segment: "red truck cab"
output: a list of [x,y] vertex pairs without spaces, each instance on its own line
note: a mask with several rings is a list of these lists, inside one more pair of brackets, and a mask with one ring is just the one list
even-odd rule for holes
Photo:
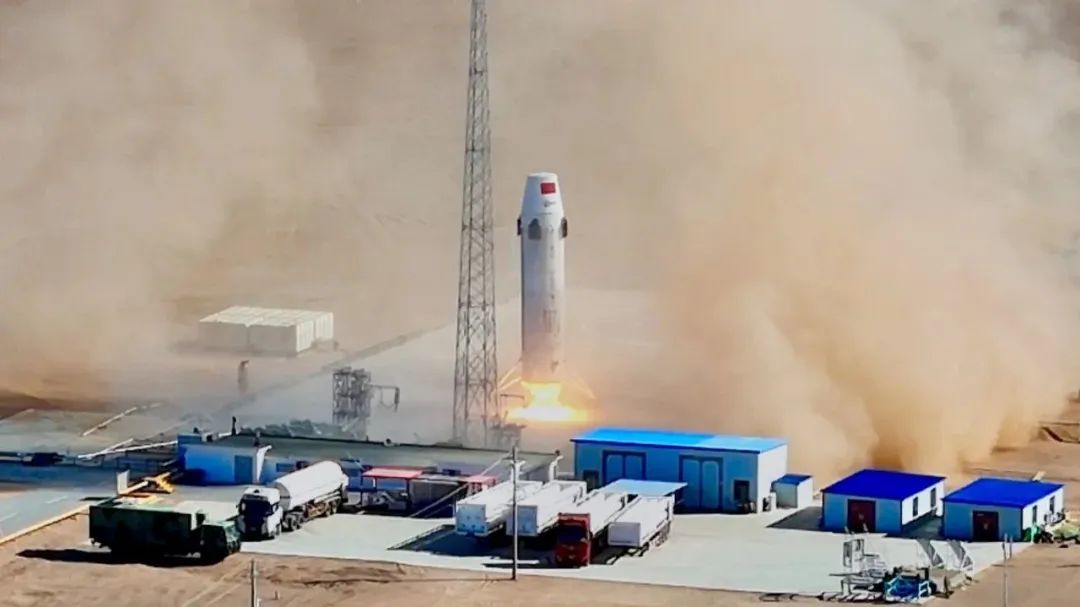
[[586,566],[591,562],[594,539],[590,529],[590,517],[586,514],[560,514],[555,527],[555,539],[554,556],[556,565],[560,567],[579,567]]

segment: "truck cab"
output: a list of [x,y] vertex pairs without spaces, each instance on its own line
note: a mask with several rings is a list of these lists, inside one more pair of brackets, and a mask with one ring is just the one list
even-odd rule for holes
[[281,498],[280,493],[277,489],[266,487],[249,487],[243,494],[238,505],[238,517],[237,526],[244,539],[267,539],[275,537],[280,533],[283,514],[280,505]]
[[205,522],[201,524],[200,553],[201,558],[208,562],[218,562],[239,551],[241,546],[240,534],[235,521],[231,520],[223,522]]
[[555,530],[555,539],[554,556],[556,564],[561,567],[579,567],[586,566],[592,561],[594,538],[590,528],[590,515],[569,514],[559,515]]

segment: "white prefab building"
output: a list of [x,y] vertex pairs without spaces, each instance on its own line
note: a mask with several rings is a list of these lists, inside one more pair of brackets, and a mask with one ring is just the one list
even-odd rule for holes
[[599,428],[572,440],[574,447],[575,476],[586,482],[590,489],[622,479],[661,481],[686,484],[679,492],[679,507],[686,510],[735,512],[746,511],[762,511],[764,502],[769,498],[774,482],[786,473],[788,449],[783,439],[620,428]]
[[773,483],[773,489],[777,497],[777,506],[781,508],[788,508],[801,509],[809,506],[813,499],[813,480],[810,475],[796,474],[787,474]]
[[235,306],[201,319],[199,323],[198,336],[200,345],[209,349],[270,355],[289,356],[298,354],[309,349],[319,342],[332,342],[334,338],[334,318],[332,313],[320,311],[257,308],[251,307]]
[[1060,521],[1064,516],[1064,486],[1057,483],[1010,479],[980,478],[946,496],[944,500],[944,517],[942,532],[947,539],[971,541],[1000,541],[1004,539],[1027,540],[1033,529],[1042,528]]
[[837,482],[822,490],[823,504],[822,528],[830,531],[847,532],[898,533],[924,517],[940,515],[942,510],[941,500],[944,496],[944,477],[887,470],[863,469]]

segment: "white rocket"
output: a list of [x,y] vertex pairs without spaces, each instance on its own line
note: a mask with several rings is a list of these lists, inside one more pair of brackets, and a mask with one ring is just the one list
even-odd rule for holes
[[565,243],[568,231],[557,175],[550,173],[535,173],[528,176],[517,226],[521,249],[522,316],[521,321],[521,381],[536,384],[560,381],[563,358],[563,345],[562,336],[565,302]]

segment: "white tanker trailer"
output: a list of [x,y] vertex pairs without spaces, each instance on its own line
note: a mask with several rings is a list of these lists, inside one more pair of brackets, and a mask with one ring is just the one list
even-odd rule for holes
[[330,515],[338,511],[347,499],[348,478],[336,462],[322,461],[283,476],[267,487],[249,487],[241,497],[238,507],[238,526],[244,540],[266,539],[276,537],[282,531],[291,531],[299,528],[306,522],[317,517]]

